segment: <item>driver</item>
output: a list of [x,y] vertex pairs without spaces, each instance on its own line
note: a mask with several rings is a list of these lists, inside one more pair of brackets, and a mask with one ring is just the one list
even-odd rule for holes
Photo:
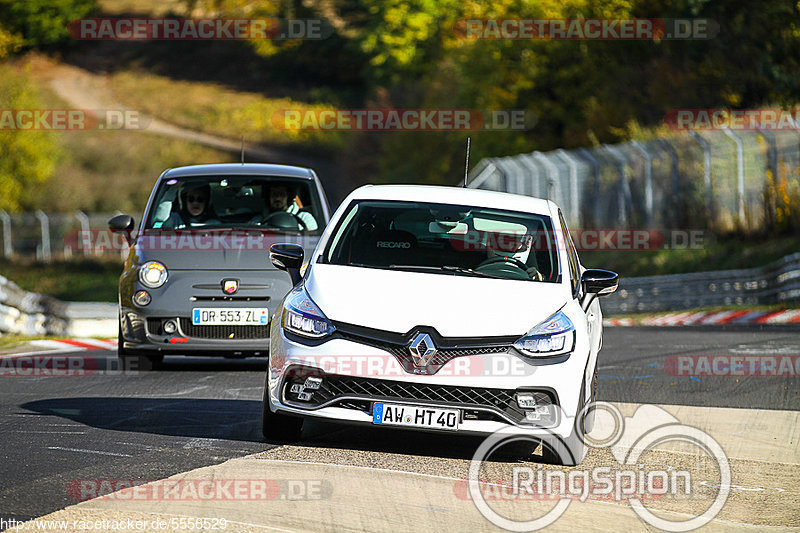
[[527,264],[533,248],[534,235],[527,233],[521,234],[516,234],[502,233],[497,235],[498,242],[502,239],[503,244],[498,243],[493,247],[488,247],[488,259],[483,263],[498,261],[507,261],[507,258],[514,259],[513,263],[519,262],[528,266],[525,270],[532,280],[543,281],[543,276],[535,264],[535,255],[533,265]]
[[295,196],[290,203],[289,198],[289,191],[287,185],[276,184],[264,189],[263,187],[262,191],[268,211],[261,215],[255,217],[250,221],[253,223],[264,223],[269,216],[274,213],[285,212],[293,215],[297,218],[307,231],[313,231],[318,229],[318,223],[311,213],[302,209],[303,205],[299,197]]

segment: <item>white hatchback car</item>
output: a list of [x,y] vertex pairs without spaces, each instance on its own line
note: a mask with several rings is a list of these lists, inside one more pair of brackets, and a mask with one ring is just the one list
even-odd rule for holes
[[[263,406],[263,435],[269,440],[286,441],[300,438],[304,417],[409,429],[485,435],[510,427],[542,440],[551,461],[577,465],[585,454],[584,433],[592,428],[586,406],[595,400],[597,355],[602,343],[602,316],[596,296],[615,291],[619,276],[605,270],[585,270],[580,263],[559,207],[551,201],[504,193],[452,187],[390,185],[361,187],[349,195],[334,214],[302,274],[303,252],[296,244],[275,244],[269,252],[274,266],[289,271],[294,287],[279,305],[271,323],[270,355]],[[570,454],[553,453],[565,444]]]

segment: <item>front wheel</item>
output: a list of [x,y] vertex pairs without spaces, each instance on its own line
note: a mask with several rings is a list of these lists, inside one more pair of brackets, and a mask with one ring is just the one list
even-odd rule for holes
[[163,359],[163,355],[153,355],[155,356],[142,355],[134,353],[124,347],[124,341],[120,327],[118,330],[118,356],[119,368],[124,371],[149,371],[154,370]]
[[[566,438],[555,436],[542,442],[542,458],[545,463],[566,466],[576,466],[582,462],[586,454],[586,440],[585,435],[587,431],[585,385],[585,380],[581,386],[577,415],[570,433]],[[593,425],[594,410],[592,410],[590,424]],[[596,370],[594,380],[596,385]]]
[[151,356],[130,354],[127,350],[121,351],[118,351],[118,360],[120,369],[124,371],[150,371],[156,369],[161,361],[163,360],[163,356]]
[[272,412],[269,406],[269,401],[267,397],[268,390],[266,385],[262,406],[262,434],[265,440],[282,444],[296,442],[302,439],[303,418],[288,416]]

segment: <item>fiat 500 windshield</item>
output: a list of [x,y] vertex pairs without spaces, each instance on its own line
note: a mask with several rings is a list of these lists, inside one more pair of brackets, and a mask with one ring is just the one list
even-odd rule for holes
[[556,241],[550,216],[475,207],[408,202],[382,201],[361,201],[352,203],[332,237],[323,261],[333,264],[359,267],[426,272],[441,274],[547,282],[559,282],[559,270]]
[[310,233],[317,233],[324,227],[320,200],[312,181],[277,177],[239,176],[193,176],[180,179],[168,179],[158,188],[147,223],[147,229],[166,230],[227,228],[236,227],[265,229],[275,231]]

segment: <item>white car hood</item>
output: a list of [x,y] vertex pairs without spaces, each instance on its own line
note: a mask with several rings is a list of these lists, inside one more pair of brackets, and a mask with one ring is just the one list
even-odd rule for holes
[[444,337],[462,337],[522,335],[560,309],[570,296],[567,288],[561,284],[397,271],[322,264],[315,264],[306,285],[307,291],[326,316],[331,320],[404,334],[419,325],[434,327]]

